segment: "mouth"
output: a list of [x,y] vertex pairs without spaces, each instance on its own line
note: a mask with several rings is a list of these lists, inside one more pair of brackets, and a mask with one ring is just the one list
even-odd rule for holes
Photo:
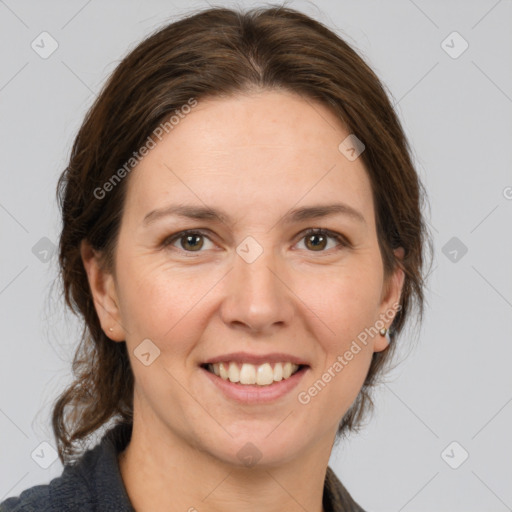
[[220,361],[211,362],[200,365],[200,369],[206,380],[230,402],[246,405],[269,405],[279,403],[280,400],[293,400],[292,391],[297,388],[311,367],[306,364],[300,364],[289,361],[262,362],[261,360],[250,363],[239,361]]
[[222,361],[213,363],[204,363],[200,366],[210,373],[220,378],[225,381],[241,386],[256,386],[267,387],[292,378],[296,374],[305,370],[310,366],[303,364],[297,364],[290,361],[266,362],[259,364],[254,364],[246,362],[232,361]]

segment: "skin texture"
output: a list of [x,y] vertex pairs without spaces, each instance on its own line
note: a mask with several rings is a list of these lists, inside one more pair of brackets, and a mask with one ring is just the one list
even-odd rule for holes
[[[135,377],[134,424],[131,442],[120,458],[121,474],[131,500],[137,511],[236,511],[321,511],[324,478],[338,424],[358,394],[367,373],[373,352],[385,349],[388,339],[376,334],[330,382],[306,406],[297,400],[298,392],[307,390],[350,346],[353,340],[399,302],[404,275],[399,269],[385,282],[377,238],[370,182],[360,158],[350,162],[337,148],[349,133],[326,107],[288,92],[266,91],[202,101],[131,171],[112,274],[102,270],[98,255],[84,242],[81,250],[102,328],[113,342],[126,341]],[[310,367],[297,388],[272,404],[244,405],[229,400],[210,381],[198,365],[215,356],[238,351],[260,354],[283,352],[303,358]],[[220,208],[230,215],[232,223],[165,216],[145,226],[142,220],[150,211],[173,203]],[[365,223],[340,214],[285,225],[281,219],[294,207],[344,202],[363,214]],[[159,348],[160,355],[149,367],[142,364],[132,352],[147,337]],[[303,232],[309,228],[324,228],[345,236],[352,246],[343,246],[334,238],[316,239],[318,249]],[[263,253],[250,264],[235,251],[248,235],[262,247]],[[256,466],[246,468],[236,453],[249,441],[263,454]],[[164,246],[164,240],[185,229],[200,229],[206,235],[188,245],[185,237]]]

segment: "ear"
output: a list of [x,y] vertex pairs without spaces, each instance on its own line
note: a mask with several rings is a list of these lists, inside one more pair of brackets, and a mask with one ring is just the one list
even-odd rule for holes
[[[379,319],[381,319],[386,329],[389,329],[398,310],[396,306],[400,301],[405,275],[404,271],[398,263],[394,270],[388,278],[384,286],[381,301]],[[379,352],[388,347],[388,338],[378,333],[375,338],[374,351]],[[400,247],[394,250],[395,257],[401,262],[404,256],[404,249]]]
[[92,248],[88,241],[82,240],[80,249],[81,253],[81,257],[87,274],[89,284],[92,294],[96,311],[102,328],[107,337],[115,341],[125,341],[125,330],[121,324],[121,317],[115,280],[113,275],[105,270],[100,254]]

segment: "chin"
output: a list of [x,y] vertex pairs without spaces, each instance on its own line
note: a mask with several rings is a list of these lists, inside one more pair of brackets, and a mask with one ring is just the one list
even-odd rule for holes
[[265,424],[259,423],[251,428],[246,426],[242,434],[235,435],[228,427],[227,429],[234,437],[225,436],[221,439],[215,440],[208,440],[204,447],[210,455],[228,465],[243,468],[250,468],[256,465],[260,468],[267,468],[278,467],[290,462],[299,456],[300,452],[306,448],[303,434],[297,439],[291,433],[285,430],[280,431],[275,427],[280,424],[275,422]]

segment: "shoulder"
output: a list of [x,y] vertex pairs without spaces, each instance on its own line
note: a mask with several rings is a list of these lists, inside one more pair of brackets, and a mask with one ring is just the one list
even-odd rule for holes
[[25,490],[18,497],[11,497],[0,503],[0,512],[74,512],[78,510],[82,512],[95,511],[100,502],[104,511],[132,511],[119,471],[117,455],[126,445],[130,437],[131,429],[126,425],[118,425],[109,431],[103,438],[100,444],[85,452],[80,459],[73,464],[66,465],[61,475],[53,479],[47,484],[34,486]]
[[62,474],[52,480],[47,484],[33,486],[23,491],[19,496],[8,498],[0,504],[0,512],[67,512],[76,511],[78,506],[81,511],[93,510],[87,483],[78,471],[72,466],[66,466]]
[[39,511],[44,512],[53,510],[50,504],[49,493],[49,485],[37,485],[25,490],[17,497],[13,497],[9,498],[0,504],[0,512],[34,512]]

